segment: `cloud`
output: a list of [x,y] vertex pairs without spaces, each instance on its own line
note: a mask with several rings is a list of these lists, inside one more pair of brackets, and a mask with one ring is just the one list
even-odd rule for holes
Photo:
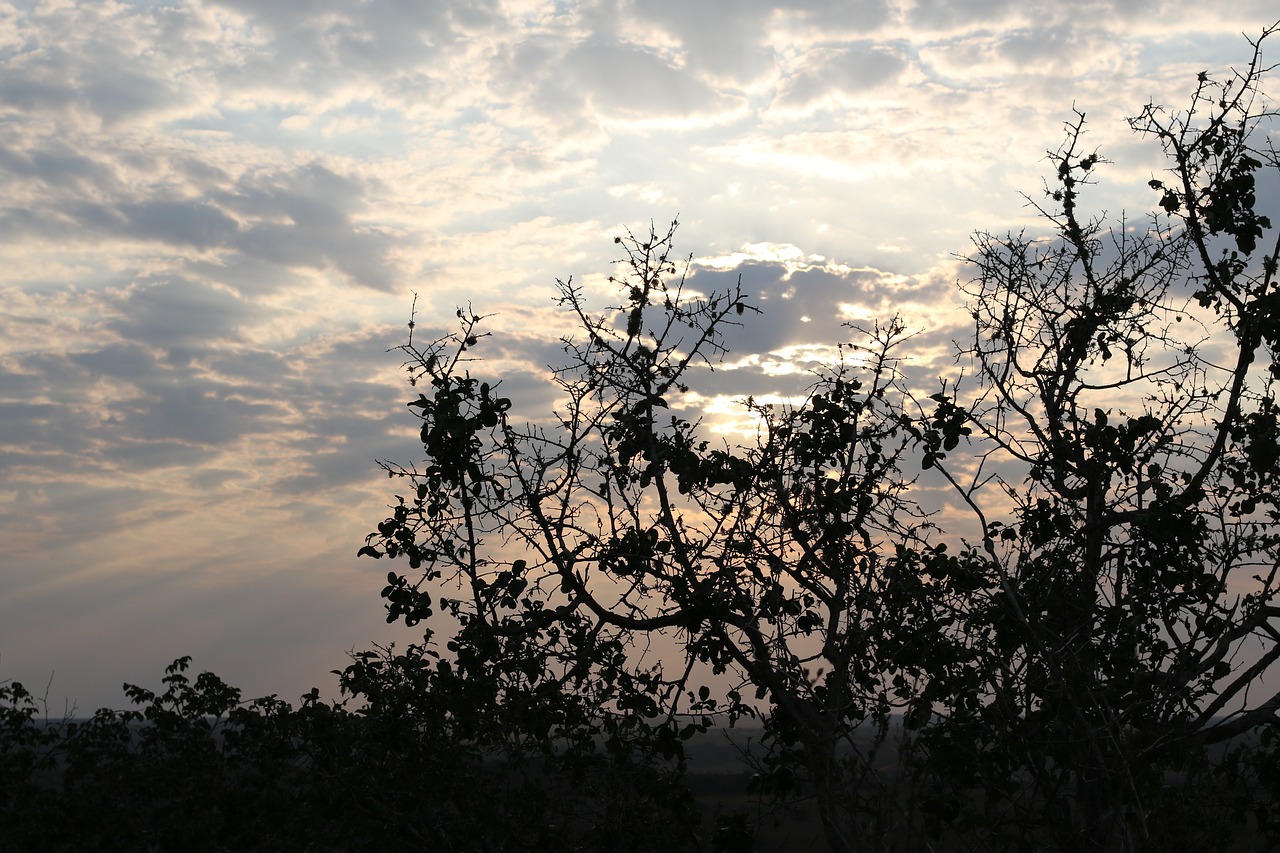
[[15,45],[3,62],[5,74],[0,77],[0,103],[28,116],[49,118],[62,117],[118,129],[139,123],[201,114],[208,109],[207,76],[201,66],[205,54],[188,48],[201,40],[201,15],[186,7],[147,10],[120,3],[98,4],[45,4],[34,8],[20,27],[21,46]]
[[662,121],[706,122],[742,107],[741,99],[718,91],[653,49],[597,36],[570,44],[549,35],[523,40],[508,56],[498,61],[494,79],[499,95],[525,103],[545,119],[557,122],[570,137],[588,135],[616,122]]
[[677,40],[681,62],[701,77],[742,86],[770,73],[774,65],[772,53],[765,44],[766,26],[773,12],[772,4],[753,0],[727,5],[717,0],[696,0],[689,2],[674,0],[660,0],[656,2],[633,2],[626,5],[627,34],[642,40],[656,27]]
[[875,324],[900,316],[911,330],[945,324],[945,316],[954,309],[954,280],[934,272],[908,276],[868,267],[854,268],[832,259],[806,254],[794,246],[758,244],[724,257],[695,259],[688,283],[700,292],[725,292],[740,284],[750,304],[761,310],[756,318],[747,317],[725,337],[731,360],[738,357],[754,364],[810,343],[828,347],[859,337],[860,333],[850,327],[870,328]]
[[105,248],[117,241],[152,242],[222,255],[222,263],[233,263],[236,255],[288,269],[336,270],[356,285],[382,291],[394,287],[400,276],[391,259],[398,237],[388,229],[357,220],[368,209],[372,183],[336,172],[317,161],[298,167],[257,170],[243,174],[232,184],[221,168],[160,154],[156,166],[165,180],[138,184],[125,181],[129,171],[106,165],[107,158],[119,152],[98,152],[92,157],[57,148],[50,152],[8,150],[0,159],[0,169],[15,178],[18,199],[0,203],[0,216],[29,237],[53,241],[69,238],[75,243],[97,242]]
[[239,327],[254,314],[259,314],[262,310],[225,291],[182,279],[161,279],[136,282],[116,297],[117,317],[107,325],[126,339],[142,342],[168,349],[200,353],[216,342],[233,341],[239,336]]
[[636,117],[686,117],[722,110],[730,103],[709,87],[655,55],[633,46],[602,43],[586,43],[573,47],[564,58],[563,69],[570,77],[570,85],[584,93],[591,108],[601,116]]
[[237,230],[237,222],[206,200],[179,201],[175,200],[157,200],[142,202],[129,202],[122,204],[119,210],[124,220],[122,232],[139,239],[155,239],[165,243],[203,248],[211,248],[225,245],[231,241]]
[[834,96],[845,96],[842,100],[885,87],[899,80],[911,63],[902,51],[891,46],[863,42],[832,49],[813,50],[805,59],[798,71],[784,81],[777,96],[779,104],[791,107],[806,107]]
[[323,268],[327,263],[346,275],[353,284],[380,290],[390,290],[397,278],[387,258],[395,242],[393,235],[375,227],[356,225],[351,214],[363,211],[368,187],[349,177],[340,175],[317,163],[293,170],[249,175],[241,179],[234,191],[222,195],[219,200],[230,210],[246,219],[246,227],[227,243],[252,258],[291,267]]
[[1024,9],[1024,5],[1014,0],[917,0],[907,13],[908,25],[916,28],[947,31],[960,29],[967,30],[991,29],[1005,22]]
[[1088,77],[1104,77],[1110,79],[1119,74],[1133,74],[1138,70],[1139,48],[1136,42],[1115,38],[1114,34],[1101,29],[1083,29],[1073,26],[1060,25],[1014,28],[995,36],[978,34],[950,40],[921,48],[920,57],[933,73],[957,82],[973,81],[979,78],[1005,80],[1014,76],[1077,80]]

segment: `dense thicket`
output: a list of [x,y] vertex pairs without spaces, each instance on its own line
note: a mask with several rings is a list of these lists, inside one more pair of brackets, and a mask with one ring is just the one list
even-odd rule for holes
[[450,685],[438,683],[420,658],[386,649],[357,656],[339,678],[354,707],[322,701],[314,690],[296,708],[273,697],[242,703],[240,692],[206,671],[191,680],[186,657],[167,668],[162,693],[126,685],[134,710],[102,710],[85,720],[43,719],[40,702],[18,683],[0,685],[0,845],[14,851],[377,851],[404,849],[441,851],[688,850],[700,848],[703,830],[680,776],[664,765],[646,762],[620,748],[608,753],[584,746],[546,754],[512,741],[517,732],[482,731],[490,723],[472,712],[475,697],[451,695]]

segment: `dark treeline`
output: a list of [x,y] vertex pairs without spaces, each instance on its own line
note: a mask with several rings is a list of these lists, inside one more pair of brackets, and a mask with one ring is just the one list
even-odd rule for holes
[[343,692],[359,694],[357,710],[308,694],[296,708],[273,697],[243,703],[239,691],[207,672],[189,679],[185,657],[167,668],[162,693],[127,685],[133,711],[100,710],[89,720],[46,720],[39,701],[18,683],[0,686],[0,847],[15,851],[364,851],[402,849],[451,851],[702,850],[703,829],[694,802],[675,763],[646,760],[622,732],[609,743],[529,742],[517,730],[498,731],[481,715],[455,715],[450,705],[471,700],[431,688],[421,659],[386,651],[359,656],[340,676]]

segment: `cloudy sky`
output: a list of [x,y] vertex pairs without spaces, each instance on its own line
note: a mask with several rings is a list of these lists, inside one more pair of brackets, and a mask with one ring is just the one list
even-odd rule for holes
[[1274,0],[1220,4],[1166,0],[1053,3],[1021,0],[554,0],[0,0],[0,629],[0,675],[48,692],[52,709],[124,705],[121,682],[156,683],[166,662],[186,653],[252,695],[330,690],[346,649],[413,634],[385,627],[378,592],[386,565],[354,558],[391,496],[374,459],[414,460],[414,427],[396,354],[416,291],[420,332],[443,329],[459,303],[490,313],[516,386],[555,356],[555,279],[571,276],[602,293],[619,233],[680,217],[677,250],[694,256],[692,283],[704,289],[738,277],[766,313],[734,340],[741,385],[804,366],[805,345],[840,340],[840,321],[902,315],[918,330],[925,367],[957,332],[956,261],[973,230],[1014,230],[1033,222],[1021,192],[1033,193],[1074,106],[1088,114],[1091,142],[1110,158],[1094,203],[1111,211],[1147,209],[1157,157],[1123,122],[1149,101],[1181,105],[1200,70],[1223,74],[1275,13]]

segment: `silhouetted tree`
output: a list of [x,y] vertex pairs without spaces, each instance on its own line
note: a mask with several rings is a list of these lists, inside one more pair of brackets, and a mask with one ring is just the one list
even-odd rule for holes
[[[649,748],[678,757],[679,741],[723,713],[733,722],[768,699],[766,781],[811,791],[833,849],[917,849],[923,832],[937,845],[986,849],[1141,850],[1222,836],[1197,780],[1234,767],[1240,784],[1261,782],[1244,760],[1209,762],[1211,746],[1276,725],[1280,694],[1259,697],[1262,676],[1280,656],[1274,599],[1280,558],[1280,418],[1274,395],[1280,334],[1279,241],[1258,205],[1259,181],[1280,175],[1280,161],[1265,141],[1260,43],[1248,67],[1220,84],[1202,74],[1186,112],[1147,106],[1131,125],[1163,146],[1169,170],[1152,178],[1158,208],[1145,220],[1108,225],[1083,213],[1082,196],[1105,159],[1085,147],[1083,114],[1070,124],[1042,199],[1043,236],[978,234],[966,289],[975,332],[957,351],[969,371],[931,396],[915,391],[902,359],[910,339],[896,319],[858,333],[797,404],[743,403],[760,424],[754,442],[719,440],[672,408],[724,353],[723,331],[754,310],[741,290],[693,294],[672,254],[672,231],[625,238],[619,305],[595,314],[572,281],[560,283],[560,303],[582,327],[553,376],[560,404],[549,421],[517,421],[498,381],[477,375],[487,342],[481,315],[460,310],[458,332],[405,348],[426,459],[422,466],[384,465],[409,485],[360,553],[407,559],[413,574],[390,573],[384,592],[390,617],[449,635],[436,669],[470,689],[493,720],[540,721],[514,730],[551,750],[576,732],[631,733]],[[938,530],[915,496],[921,478],[946,484],[973,516],[967,529]],[[891,739],[901,760],[890,773],[877,754]],[[740,684],[721,696],[707,684],[719,674]]]
[[[1220,84],[1201,74],[1189,109],[1174,113],[1150,104],[1130,123],[1136,132],[1161,143],[1169,168],[1149,182],[1160,195],[1157,210],[1142,220],[1109,225],[1082,212],[1081,197],[1104,158],[1084,146],[1082,113],[1069,127],[1066,144],[1049,156],[1055,174],[1037,208],[1052,230],[1048,237],[978,235],[967,287],[975,334],[959,353],[974,375],[934,396],[925,465],[941,472],[982,525],[961,559],[978,568],[982,590],[957,617],[980,687],[945,680],[946,715],[926,736],[934,758],[957,758],[986,791],[1004,790],[991,807],[1047,829],[1061,849],[1162,849],[1187,843],[1181,818],[1195,812],[1191,790],[1179,789],[1176,807],[1159,809],[1172,769],[1186,772],[1205,756],[1206,747],[1276,723],[1280,693],[1261,696],[1262,676],[1280,656],[1275,605],[1278,540],[1276,349],[1280,339],[1276,270],[1280,247],[1270,220],[1258,209],[1258,181],[1275,179],[1280,163],[1264,139],[1274,114],[1262,103],[1260,38],[1248,67]],[[963,431],[972,453],[952,453]]]

